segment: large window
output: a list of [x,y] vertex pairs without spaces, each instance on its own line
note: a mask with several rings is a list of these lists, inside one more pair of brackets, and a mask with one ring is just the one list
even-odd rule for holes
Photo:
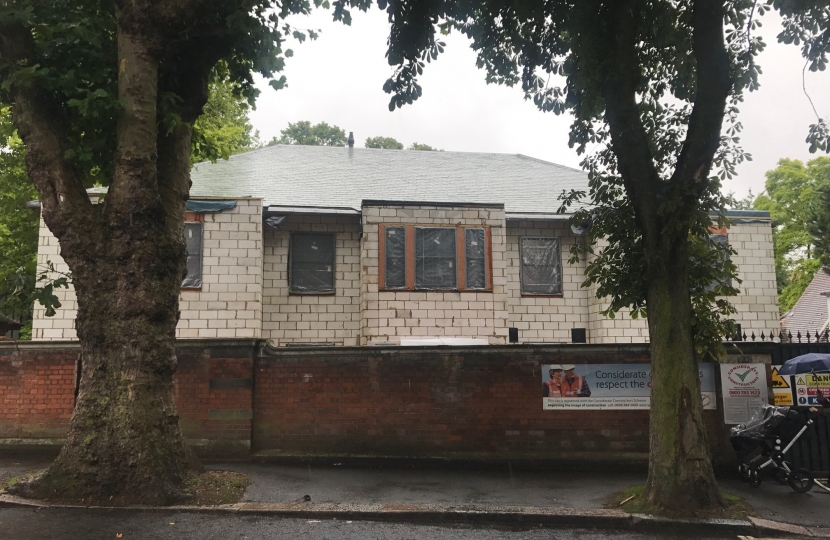
[[456,228],[418,227],[415,231],[415,287],[419,289],[451,289],[456,288],[457,280],[456,251]]
[[421,227],[417,226],[381,225],[380,230],[380,285],[383,290],[476,290],[487,291],[492,289],[492,278],[489,229],[484,227]]
[[520,271],[521,293],[528,295],[557,295],[562,293],[562,274],[560,244],[559,238],[547,237],[520,237]]
[[334,293],[335,239],[334,234],[303,233],[292,233],[289,255],[289,286],[290,292],[300,294],[329,294]]
[[199,289],[202,285],[202,239],[203,223],[199,222],[185,222],[184,227],[184,234],[187,254],[186,267],[187,273],[182,283],[181,287],[187,289]]

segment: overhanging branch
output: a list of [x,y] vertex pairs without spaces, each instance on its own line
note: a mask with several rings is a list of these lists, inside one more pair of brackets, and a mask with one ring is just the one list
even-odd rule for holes
[[697,85],[694,103],[685,140],[671,182],[683,189],[690,186],[689,195],[696,200],[708,186],[708,176],[714,156],[720,144],[720,135],[726,103],[733,84],[730,74],[730,62],[725,44],[723,27],[724,15],[723,0],[695,0],[693,8],[693,52],[697,66]]
[[[13,122],[27,149],[26,161],[28,175],[41,196],[43,218],[54,234],[60,238],[70,221],[80,222],[68,216],[90,216],[91,204],[81,180],[64,159],[64,146],[66,139],[61,121],[60,107],[51,95],[40,87],[36,77],[24,83],[12,80],[10,92],[13,102]],[[0,25],[0,56],[14,77],[16,70],[37,65],[36,46],[30,30],[18,23]]]

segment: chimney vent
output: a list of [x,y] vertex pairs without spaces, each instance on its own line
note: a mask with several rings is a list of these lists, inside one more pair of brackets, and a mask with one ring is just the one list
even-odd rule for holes
[[354,146],[355,138],[354,140],[353,132],[349,132],[348,142],[348,146],[349,148],[353,148]]

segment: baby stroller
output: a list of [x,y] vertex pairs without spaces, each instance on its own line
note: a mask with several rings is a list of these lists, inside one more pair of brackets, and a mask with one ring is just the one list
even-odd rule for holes
[[756,487],[760,485],[764,471],[771,472],[773,478],[782,485],[788,485],[797,492],[806,493],[814,486],[814,478],[810,471],[802,468],[794,470],[792,465],[784,460],[784,455],[807,430],[813,422],[812,418],[805,420],[801,413],[794,408],[764,405],[747,424],[742,424],[732,428],[730,440],[740,460],[739,473],[742,479]]

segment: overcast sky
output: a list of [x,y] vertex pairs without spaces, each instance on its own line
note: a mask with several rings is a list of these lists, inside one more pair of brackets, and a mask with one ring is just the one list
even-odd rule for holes
[[[276,92],[263,81],[258,85],[263,90],[250,119],[265,142],[290,123],[302,120],[334,124],[355,134],[356,146],[362,146],[367,137],[382,135],[396,138],[407,146],[416,141],[450,151],[518,153],[577,168],[581,159],[567,144],[570,117],[539,112],[532,103],[524,101],[520,89],[485,84],[484,72],[475,67],[475,56],[464,36],[448,35],[446,52],[427,67],[421,81],[424,95],[415,103],[390,113],[388,109],[389,96],[381,90],[391,71],[385,58],[388,29],[385,14],[375,9],[368,13],[354,12],[351,28],[330,22],[331,13],[323,11],[291,21],[296,27],[322,29],[318,41],[288,44],[296,53],[287,62],[288,88]],[[776,14],[766,14],[761,33],[768,45],[758,60],[763,69],[760,90],[748,95],[741,109],[743,146],[755,159],[740,166],[739,175],[724,187],[742,197],[750,187],[756,193],[764,189],[764,172],[773,168],[780,157],[810,160],[805,138],[810,124],[816,118],[802,90],[802,61],[798,47],[778,44],[775,38],[781,26]],[[820,115],[830,114],[830,73],[807,73],[806,85]]]

